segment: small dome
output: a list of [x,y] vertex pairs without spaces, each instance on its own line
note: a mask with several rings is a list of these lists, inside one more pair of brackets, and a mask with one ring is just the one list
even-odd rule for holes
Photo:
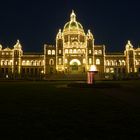
[[0,50],[2,50],[2,45],[0,43]]
[[14,44],[14,49],[22,49],[22,47],[19,40],[18,39],[15,45]]

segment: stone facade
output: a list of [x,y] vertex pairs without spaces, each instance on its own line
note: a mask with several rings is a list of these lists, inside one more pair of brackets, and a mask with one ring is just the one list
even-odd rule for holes
[[134,48],[130,41],[128,41],[125,47],[124,52],[120,53],[107,53],[105,50],[105,45],[95,45],[94,41],[94,37],[90,30],[86,33],[85,32],[83,26],[76,20],[76,16],[73,10],[70,16],[70,21],[65,24],[63,30],[59,29],[59,30],[56,36],[56,45],[52,45],[44,44],[44,52],[40,53],[29,53],[23,52],[21,44],[18,40],[12,49],[7,47],[3,49],[2,45],[0,45],[0,78],[16,78],[14,77],[22,78],[32,77],[33,78],[39,77],[41,78],[46,76],[46,75],[62,73],[67,74],[84,74],[89,70],[92,65],[96,65],[98,72],[98,76],[101,77],[107,78],[111,76],[125,76],[132,73],[139,76],[140,72],[140,48]]

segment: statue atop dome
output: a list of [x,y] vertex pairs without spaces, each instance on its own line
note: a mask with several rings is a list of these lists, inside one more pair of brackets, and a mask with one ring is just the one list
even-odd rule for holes
[[75,15],[74,10],[72,10],[72,12],[70,16],[70,20],[73,22],[77,21],[76,20],[76,13]]

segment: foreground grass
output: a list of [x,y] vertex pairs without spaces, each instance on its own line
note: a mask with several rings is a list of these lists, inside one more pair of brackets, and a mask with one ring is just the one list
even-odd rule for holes
[[90,139],[96,138],[101,139],[112,139],[139,138],[140,124],[140,95],[139,90],[140,81],[132,81],[112,82],[115,83],[120,84],[120,87],[112,88],[73,88],[65,88],[66,82],[29,82],[0,82],[0,125],[4,133],[3,134],[4,137],[10,139],[14,138],[21,139],[26,139],[26,140],[35,138],[38,139]]

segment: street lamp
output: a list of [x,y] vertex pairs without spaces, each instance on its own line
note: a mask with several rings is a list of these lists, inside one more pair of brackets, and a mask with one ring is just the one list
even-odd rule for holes
[[91,65],[91,66],[88,72],[87,73],[87,84],[94,84],[94,76],[97,72],[98,73],[97,69],[95,65]]

